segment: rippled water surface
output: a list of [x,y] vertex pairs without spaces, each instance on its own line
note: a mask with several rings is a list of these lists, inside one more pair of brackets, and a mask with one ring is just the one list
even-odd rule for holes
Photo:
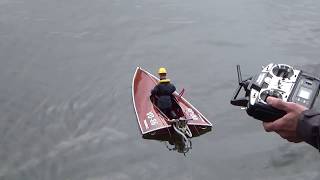
[[[258,72],[261,66],[272,62],[285,63],[319,74],[320,70],[320,0],[247,0],[227,1],[209,0],[202,1],[186,0],[66,0],[62,1],[54,0],[0,0],[0,180],[103,180],[130,180],[171,179],[175,180],[198,179],[215,179],[220,180],[241,179],[282,180],[319,179],[320,154],[314,149],[305,143],[297,144],[288,143],[274,134],[264,133],[260,122],[248,117],[245,112],[230,105],[229,101],[236,84],[235,64],[242,64],[243,76],[248,76]],[[154,73],[160,65],[167,66],[171,78],[179,90],[186,88],[185,96],[214,124],[213,131],[193,139],[193,148],[186,156],[167,149],[161,142],[142,139],[138,127],[131,100],[131,82],[135,67],[140,66]]]

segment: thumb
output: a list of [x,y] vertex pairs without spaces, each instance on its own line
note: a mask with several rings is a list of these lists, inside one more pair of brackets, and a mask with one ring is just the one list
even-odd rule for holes
[[282,100],[281,99],[269,96],[267,99],[267,103],[271,105],[273,107],[277,109],[282,110],[288,112],[290,110],[289,103],[285,102]]

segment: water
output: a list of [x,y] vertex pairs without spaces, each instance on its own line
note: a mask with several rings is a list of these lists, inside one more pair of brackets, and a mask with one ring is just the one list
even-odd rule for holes
[[[204,1],[180,0],[165,1],[131,0],[90,0],[40,1],[0,0],[0,180],[28,179],[37,180],[95,180],[106,179],[111,180],[142,179],[215,179],[219,180],[242,179],[280,180],[305,179],[319,180],[319,153],[309,145],[289,143],[275,135],[263,131],[261,123],[248,117],[245,112],[230,105],[229,101],[236,84],[235,64],[242,64],[243,76],[248,76],[259,71],[261,66],[273,62],[285,63],[306,69],[319,74],[320,66],[320,10],[320,2],[315,0],[264,0],[260,1],[248,0],[228,1],[208,0]],[[186,88],[185,96],[214,124],[213,131],[193,140],[193,148],[186,157],[176,152],[168,151],[162,142],[141,139],[131,100],[131,81],[136,66],[140,66],[154,73],[160,65],[167,66],[170,77],[179,89]]]

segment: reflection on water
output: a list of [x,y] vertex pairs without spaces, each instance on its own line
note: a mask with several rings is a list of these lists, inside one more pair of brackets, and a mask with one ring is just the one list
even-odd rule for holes
[[[211,127],[207,126],[204,128],[199,129],[193,125],[186,125],[187,121],[188,120],[179,120],[177,121],[172,123],[172,126],[167,129],[167,133],[161,134],[152,133],[144,135],[143,138],[151,140],[156,140],[160,142],[164,142],[164,143],[169,151],[175,151],[179,153],[181,153],[185,155],[192,149],[192,139],[199,136],[211,131]],[[191,133],[194,132],[196,133]]]
[[[168,144],[166,144],[167,149],[171,151],[177,151],[179,153],[183,153],[186,157],[186,153],[188,153],[192,148],[192,142],[190,138],[188,141],[184,141],[184,139],[180,137],[181,138],[174,138],[168,142],[170,143]],[[169,146],[170,145],[172,146]]]
[[179,135],[175,133],[173,134],[172,134],[170,138],[159,140],[157,141],[163,142],[168,150],[171,151],[180,153],[184,154],[184,157],[192,148],[192,142],[191,138],[189,138],[186,140]]

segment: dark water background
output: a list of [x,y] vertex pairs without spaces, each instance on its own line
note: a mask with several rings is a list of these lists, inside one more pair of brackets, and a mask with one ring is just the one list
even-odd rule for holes
[[[196,1],[192,0],[24,0],[0,0],[0,180],[143,180],[158,179],[189,180],[193,179],[240,180],[295,180],[305,179],[318,180],[320,176],[320,155],[315,149],[303,143],[299,144],[288,143],[274,134],[264,133],[261,123],[248,117],[245,112],[228,104],[236,84],[235,64],[242,64],[243,76],[248,76],[259,71],[261,66],[270,62],[285,63],[320,74],[320,0],[227,0],[223,1],[215,0]],[[154,73],[160,65],[167,66],[170,77],[179,89],[186,88],[185,96],[214,124],[213,131],[193,140],[193,149],[186,157],[176,152],[168,151],[162,142],[141,139],[131,100],[131,80],[136,67],[140,66]]]

